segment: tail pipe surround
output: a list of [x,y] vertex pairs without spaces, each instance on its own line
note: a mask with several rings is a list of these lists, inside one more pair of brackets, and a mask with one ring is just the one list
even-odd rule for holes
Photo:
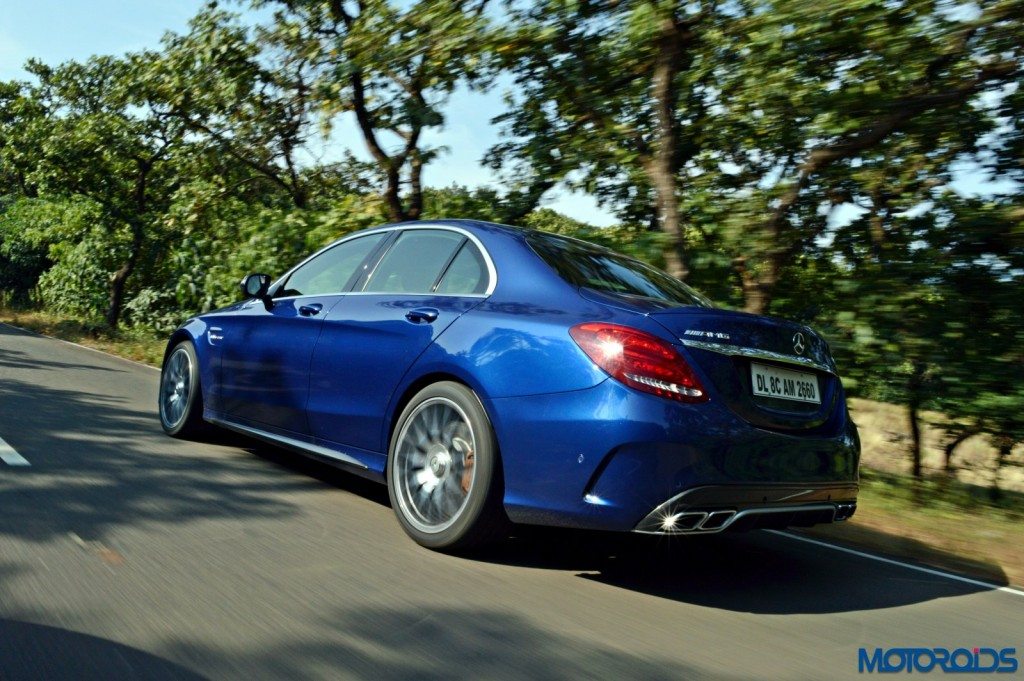
[[803,526],[842,521],[852,516],[856,509],[856,502],[829,502],[821,503],[762,506],[742,508],[679,508],[670,504],[659,506],[641,521],[635,528],[635,532],[651,534],[710,534],[731,530],[741,530]]

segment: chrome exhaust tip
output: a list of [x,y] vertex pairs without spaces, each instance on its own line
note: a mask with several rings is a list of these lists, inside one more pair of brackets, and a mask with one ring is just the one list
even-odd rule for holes
[[857,506],[855,502],[841,502],[836,504],[836,511],[834,519],[835,522],[845,521],[855,514]]
[[658,507],[642,520],[633,530],[638,533],[668,535],[715,534],[731,528],[738,529],[781,528],[792,526],[806,526],[843,520],[852,516],[857,506],[854,502],[752,507],[740,510],[732,509],[692,509],[678,510],[677,505],[670,502]]
[[709,513],[707,519],[701,524],[699,529],[703,531],[713,531],[722,530],[732,522],[737,513],[736,511],[730,509],[728,510],[714,511]]

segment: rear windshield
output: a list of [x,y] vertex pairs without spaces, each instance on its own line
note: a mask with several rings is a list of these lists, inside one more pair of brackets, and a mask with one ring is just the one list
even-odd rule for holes
[[541,232],[532,232],[527,235],[527,241],[543,260],[549,265],[566,281],[577,286],[608,293],[660,301],[670,306],[689,306],[712,307],[712,303],[702,295],[677,279],[640,261],[588,243]]

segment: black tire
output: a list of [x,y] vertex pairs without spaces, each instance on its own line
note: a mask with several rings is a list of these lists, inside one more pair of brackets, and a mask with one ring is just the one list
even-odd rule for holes
[[[203,411],[203,401],[196,353],[192,341],[182,341],[173,348],[166,358],[162,367],[160,385],[158,396],[158,412],[164,432],[173,437],[184,439],[199,439],[208,433],[209,427],[202,417]],[[187,368],[183,375],[179,370],[183,364]]]
[[[387,468],[387,481],[392,508],[405,532],[419,544],[430,549],[451,551],[475,548],[503,538],[507,535],[508,522],[502,506],[503,491],[501,465],[493,428],[479,399],[468,387],[454,382],[439,382],[428,386],[416,394],[401,413],[391,438]],[[448,517],[446,511],[461,503]],[[439,427],[433,428],[435,415]]]

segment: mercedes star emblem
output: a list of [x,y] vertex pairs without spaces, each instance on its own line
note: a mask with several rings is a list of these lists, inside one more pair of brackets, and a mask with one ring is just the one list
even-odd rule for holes
[[804,336],[802,332],[797,332],[793,337],[793,347],[796,354],[801,355],[803,354],[806,348]]

